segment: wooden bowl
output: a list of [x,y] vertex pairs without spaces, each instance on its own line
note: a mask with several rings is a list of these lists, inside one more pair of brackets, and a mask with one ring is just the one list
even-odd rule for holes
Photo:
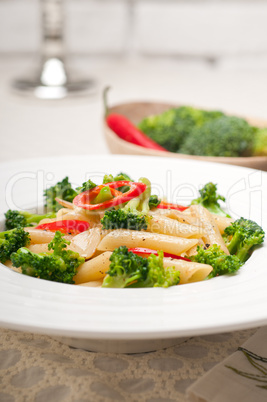
[[[111,153],[116,154],[146,155],[153,156],[166,156],[174,158],[200,160],[242,166],[267,171],[267,156],[235,157],[211,157],[191,155],[170,152],[168,151],[159,151],[145,148],[125,141],[118,137],[107,125],[104,118],[104,132],[105,138]],[[126,103],[117,105],[109,108],[109,113],[118,113],[127,117],[132,123],[136,125],[144,118],[150,115],[158,114],[171,108],[176,106],[170,104],[160,103],[138,102],[134,102],[132,103]],[[246,120],[251,124],[258,127],[267,127],[267,121],[256,119],[246,117]]]

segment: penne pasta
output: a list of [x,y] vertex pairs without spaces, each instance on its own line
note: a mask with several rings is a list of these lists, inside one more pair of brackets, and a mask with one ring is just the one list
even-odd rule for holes
[[72,209],[66,208],[62,208],[57,212],[57,216],[56,220],[67,219],[67,218],[64,217],[66,216],[72,216],[73,218],[74,212],[73,207]]
[[[37,229],[30,227],[24,228],[24,230],[28,232],[30,236],[31,242],[31,244],[39,244],[48,243],[52,241],[54,237],[55,233],[50,231],[43,230]],[[69,241],[74,237],[70,235],[64,235],[64,238]]]
[[45,244],[32,244],[26,247],[32,252],[37,253],[51,253],[53,252],[48,249],[48,243],[43,243]]
[[172,209],[159,209],[161,210],[156,209],[156,211],[150,212],[153,215],[158,215],[167,217],[171,219],[174,219],[182,223],[200,227],[202,227],[202,225],[200,221],[194,217],[189,214],[191,213],[185,212],[188,210],[183,211],[183,212],[178,210]]
[[104,278],[105,275],[109,268],[110,263],[109,259],[111,254],[112,253],[107,251],[94,258],[91,259],[79,266],[77,273],[74,277],[75,284],[79,284],[87,282],[96,281],[100,280],[100,279]]
[[105,236],[101,241],[98,246],[98,250],[106,251],[107,250],[113,250],[119,246],[124,245],[129,248],[136,247],[142,247],[159,250],[177,255],[178,255],[194,246],[199,241],[196,239],[189,239],[161,234],[152,233],[143,231],[117,229],[112,231]]
[[185,238],[192,237],[202,237],[202,229],[199,227],[191,225],[186,223],[182,223],[176,220],[166,217],[155,214],[148,221],[148,226],[147,231],[154,233],[167,234],[165,235],[176,236]]
[[233,221],[234,223],[234,219],[218,215],[212,214],[212,216],[218,227],[221,234],[223,234],[226,227],[228,227]]
[[163,264],[165,268],[174,266],[176,270],[180,271],[180,280],[179,284],[183,284],[201,281],[205,279],[210,273],[213,269],[210,265],[193,262],[186,261],[182,260],[178,260],[170,258],[163,258]]
[[75,205],[74,207],[74,204],[68,201],[61,199],[57,197],[56,196],[55,201],[56,201],[61,205],[66,208],[73,209],[74,209]]
[[57,221],[59,219],[55,218],[44,218],[46,219],[42,219],[39,223],[40,224],[48,223]]
[[83,258],[87,259],[91,258],[94,254],[101,240],[104,236],[105,235],[105,231],[101,231],[100,227],[96,227],[91,229],[90,229],[79,234],[73,237],[69,247],[69,249],[79,253]]
[[103,280],[99,280],[97,281],[92,281],[84,283],[78,284],[78,286],[93,287],[101,287],[103,282]]
[[200,246],[204,247],[205,245],[205,244],[202,238],[198,239],[198,243],[188,250],[187,250],[185,254],[187,255],[185,256],[191,257],[192,255],[196,255],[197,253],[197,247]]
[[85,221],[89,223],[91,227],[98,226],[100,225],[100,215],[98,212],[92,213],[88,213],[85,211],[79,208],[71,209],[66,208],[62,208],[57,212],[57,216],[56,220],[63,220],[72,219],[81,220]]
[[218,227],[212,215],[207,209],[200,205],[191,205],[190,208],[191,213],[198,218],[201,222],[203,226],[204,231],[203,236],[204,243],[210,245],[216,244],[219,245],[224,252],[229,255],[229,252],[222,237]]

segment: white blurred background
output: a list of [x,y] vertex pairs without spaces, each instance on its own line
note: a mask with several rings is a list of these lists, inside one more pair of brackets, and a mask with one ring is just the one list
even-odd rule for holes
[[[40,21],[40,4],[38,0],[0,0],[0,134],[1,138],[0,161],[26,157],[65,154],[108,153],[102,132],[103,105],[100,92],[107,85],[113,86],[109,98],[110,104],[135,100],[148,100],[172,102],[179,104],[189,104],[205,108],[219,109],[241,115],[267,119],[267,0],[63,0],[65,13],[65,40],[68,59],[71,65],[86,76],[96,78],[101,86],[96,98],[86,99],[84,103],[74,100],[50,101],[30,100],[12,93],[9,86],[13,79],[31,70],[37,63],[41,38]],[[46,138],[41,147],[37,143],[37,138]],[[22,133],[26,141],[17,142]],[[53,146],[48,142],[53,139]],[[77,135],[80,140],[77,144]]]
[[[65,33],[67,48],[70,55],[86,58],[99,57],[118,57],[122,58],[131,57],[140,58],[169,59],[178,65],[192,68],[241,69],[267,70],[267,0],[64,0],[66,18]],[[38,0],[0,0],[0,58],[19,56],[32,57],[38,49],[40,41],[40,13]]]

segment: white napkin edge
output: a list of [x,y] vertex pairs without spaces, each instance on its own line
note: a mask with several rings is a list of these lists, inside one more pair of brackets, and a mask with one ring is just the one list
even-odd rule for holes
[[[221,362],[216,365],[190,386],[187,388],[186,393],[187,399],[193,402],[223,402],[227,401],[242,402],[250,401],[265,402],[267,401],[267,391],[256,387],[254,381],[247,379],[244,382],[244,377],[241,377],[225,366],[235,367],[245,357],[240,351],[236,351]],[[257,330],[255,334],[242,344],[242,348],[246,349],[254,353],[267,358],[267,325]],[[232,383],[234,385],[235,389],[229,385]],[[266,339],[266,343],[262,341]]]

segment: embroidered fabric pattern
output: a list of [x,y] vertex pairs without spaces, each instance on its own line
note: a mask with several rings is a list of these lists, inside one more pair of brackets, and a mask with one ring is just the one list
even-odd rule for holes
[[142,402],[184,402],[186,389],[196,380],[201,377],[215,365],[237,350],[238,346],[255,333],[256,329],[220,334],[188,338],[185,342],[167,349],[148,353],[129,355],[124,355],[89,352],[84,350],[71,348],[47,336],[19,332],[2,329],[0,333],[0,400],[5,402],[28,401],[40,402],[83,401],[93,400],[99,402],[108,400]]

